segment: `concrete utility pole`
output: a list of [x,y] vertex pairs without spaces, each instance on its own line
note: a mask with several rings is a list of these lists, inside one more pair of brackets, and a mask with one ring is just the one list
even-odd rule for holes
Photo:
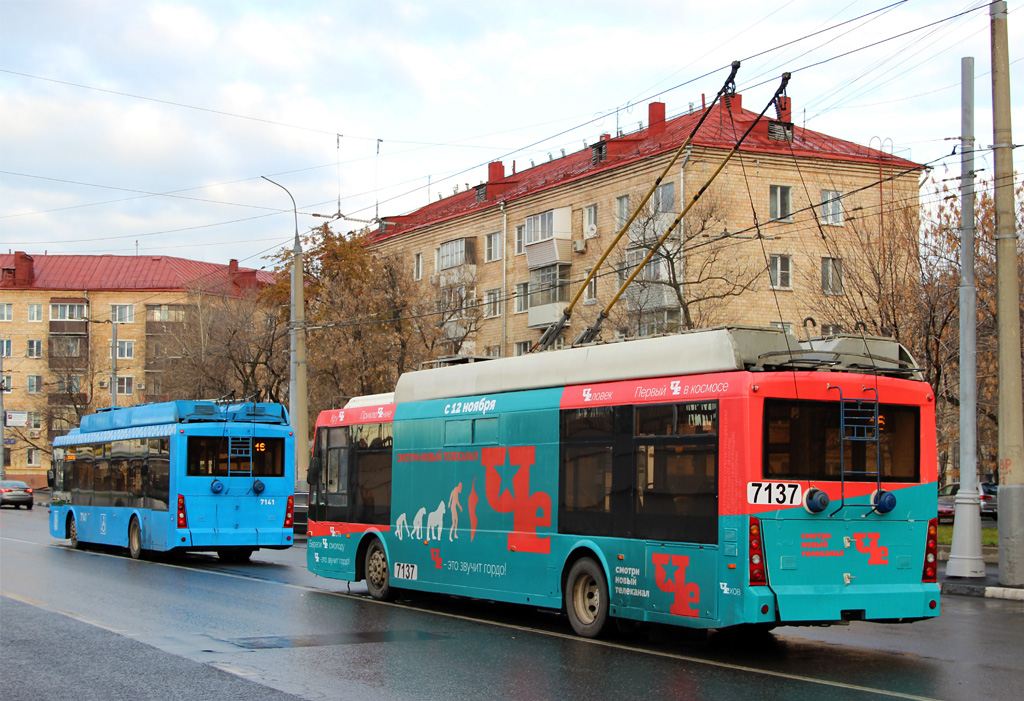
[[998,369],[999,394],[998,401],[998,468],[1000,479],[998,506],[1000,516],[999,543],[999,582],[1006,586],[1024,585],[1024,412],[1022,408],[1022,380],[1020,314],[1021,303],[1017,272],[1017,238],[1014,201],[1011,114],[1008,49],[1007,8],[1005,0],[990,4],[994,156],[995,173],[994,188],[995,232],[997,279]]
[[112,364],[110,384],[111,404],[111,408],[117,408],[117,384],[118,380],[117,371],[118,344],[117,331],[118,322],[116,318],[111,321],[112,329],[112,341],[111,345],[112,357]]
[[960,324],[960,486],[956,498],[953,536],[946,572],[947,576],[966,577],[986,577],[986,570],[981,550],[980,504],[977,481],[977,406],[976,383],[977,324],[974,245],[975,241],[974,209],[975,205],[974,176],[974,57],[965,57],[961,59],[962,79],[961,180],[961,281],[959,292]]
[[5,435],[6,415],[4,405],[3,396],[7,389],[4,378],[3,371],[3,355],[0,351],[0,480],[6,479],[6,471],[5,467],[7,451],[5,443]]
[[306,481],[309,459],[308,402],[307,366],[306,359],[306,333],[304,315],[304,282],[302,249],[298,231],[297,216],[297,208],[294,198],[288,189],[265,176],[260,176],[284,190],[292,201],[295,220],[295,228],[293,248],[293,262],[291,275],[290,340],[290,380],[289,409],[296,447],[296,479],[299,484],[297,488],[308,488]]

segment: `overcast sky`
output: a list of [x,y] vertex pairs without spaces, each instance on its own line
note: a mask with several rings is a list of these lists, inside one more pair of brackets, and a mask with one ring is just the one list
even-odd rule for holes
[[[295,223],[287,193],[260,178],[266,175],[289,189],[298,204],[300,232],[324,221],[310,216],[340,212],[355,220],[402,213],[486,179],[486,162],[501,159],[509,170],[577,150],[619,127],[630,132],[646,121],[649,100],[663,100],[671,118],[719,90],[732,60],[744,60],[737,81],[746,108],[760,110],[776,88],[782,71],[794,73],[788,90],[797,124],[858,143],[879,146],[934,167],[937,178],[959,174],[959,156],[949,157],[960,131],[960,57],[975,56],[977,141],[992,145],[989,14],[985,3],[968,0],[712,2],[640,0],[322,1],[0,0],[0,239],[3,251],[99,254],[160,254],[262,267],[269,252],[291,243]],[[1009,0],[1011,82],[1017,143],[1024,141],[1023,14],[1021,0]],[[990,151],[977,164],[991,175]],[[361,226],[351,220],[335,227],[343,232]],[[1021,170],[1024,148],[1013,159]]]

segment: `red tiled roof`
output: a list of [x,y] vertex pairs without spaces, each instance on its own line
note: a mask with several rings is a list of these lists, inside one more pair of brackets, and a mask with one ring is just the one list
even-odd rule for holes
[[[17,284],[5,275],[0,284],[3,288],[66,290],[185,291],[199,287],[206,289],[219,288],[232,282],[239,288],[268,285],[274,282],[274,275],[270,272],[226,265],[165,256],[65,255],[35,255],[30,255],[32,264],[32,281],[27,284]],[[0,269],[9,270],[15,268],[15,254],[0,254]]]
[[[479,201],[474,188],[432,203],[406,215],[387,217],[389,225],[371,234],[370,242],[379,242],[430,224],[435,224],[473,212],[497,206],[500,200],[509,201],[615,169],[648,158],[676,150],[682,145],[701,117],[701,112],[697,111],[661,123],[635,133],[607,140],[607,158],[597,163],[593,160],[593,145],[582,150],[487,183],[488,196],[494,187],[502,194]],[[885,165],[886,175],[908,169],[924,168],[920,164],[880,151],[793,125],[793,142],[769,139],[768,122],[773,118],[770,111],[745,139],[740,153],[769,154],[803,159],[816,158],[837,161]],[[731,109],[717,103],[692,141],[695,146],[730,150],[759,114],[741,108],[742,98],[738,94]]]

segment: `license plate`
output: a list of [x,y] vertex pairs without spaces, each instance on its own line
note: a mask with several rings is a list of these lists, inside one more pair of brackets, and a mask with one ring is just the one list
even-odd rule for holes
[[747,496],[748,504],[757,505],[794,506],[802,504],[803,493],[801,485],[797,483],[769,482],[749,482],[747,489]]
[[417,565],[408,563],[394,562],[394,579],[411,580],[417,580],[418,576]]

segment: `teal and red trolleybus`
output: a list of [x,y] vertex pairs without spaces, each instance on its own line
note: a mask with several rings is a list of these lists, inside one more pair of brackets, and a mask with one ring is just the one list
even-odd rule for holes
[[55,460],[49,479],[52,492],[49,529],[53,537],[70,539],[75,548],[88,543],[127,547],[134,559],[149,551],[215,551],[223,560],[245,561],[259,548],[284,549],[293,544],[294,438],[284,406],[269,403],[219,404],[206,401],[177,401],[105,410],[82,418],[80,427],[54,440]]
[[318,416],[310,475],[308,568],[319,575],[352,581],[365,579],[371,595],[383,600],[402,588],[564,609],[577,634],[596,637],[613,618],[704,628],[825,624],[856,620],[906,623],[939,615],[939,588],[936,582],[936,443],[933,396],[904,349],[892,340],[849,336],[800,342],[780,329],[721,328],[684,334],[435,368],[404,374],[392,394],[360,398]]

